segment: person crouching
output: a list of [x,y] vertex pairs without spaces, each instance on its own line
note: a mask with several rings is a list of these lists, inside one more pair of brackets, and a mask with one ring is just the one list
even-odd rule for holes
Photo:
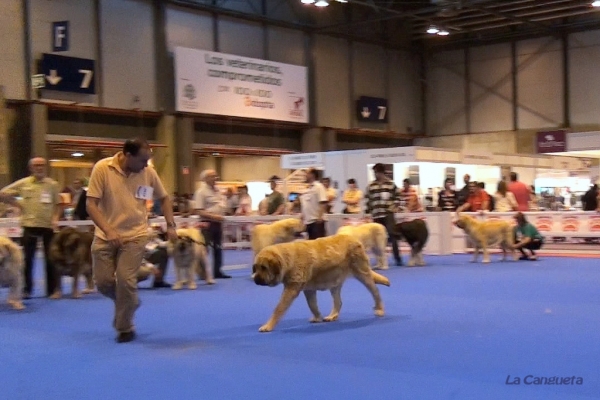
[[[543,246],[544,240],[542,236],[534,225],[527,221],[526,217],[522,212],[518,212],[515,217],[517,224],[515,228],[515,242],[514,248],[519,250],[522,254],[519,260],[537,260],[537,255],[534,253]],[[517,233],[520,233],[521,236],[519,241],[516,240]],[[525,251],[526,249],[530,251],[530,256]]]

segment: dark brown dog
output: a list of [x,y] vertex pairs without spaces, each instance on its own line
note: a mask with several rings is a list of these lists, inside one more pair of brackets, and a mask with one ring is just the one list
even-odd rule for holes
[[421,266],[425,265],[422,253],[423,249],[427,242],[429,234],[426,223],[420,219],[415,219],[417,220],[402,222],[395,225],[395,236],[399,239],[404,238],[411,248],[411,258],[408,263],[408,266],[412,266],[416,265]]
[[[92,274],[92,266],[91,247],[94,236],[93,233],[81,231],[71,227],[65,227],[55,234],[52,240],[49,253],[49,258],[55,267],[59,283],[62,276],[69,276],[73,277],[73,282],[71,296],[74,298],[81,298],[81,293],[86,294],[94,292],[94,284]],[[81,275],[85,276],[87,284],[87,288],[80,292],[78,286],[78,282]],[[60,284],[56,291],[51,297],[57,299],[62,297],[62,292]]]

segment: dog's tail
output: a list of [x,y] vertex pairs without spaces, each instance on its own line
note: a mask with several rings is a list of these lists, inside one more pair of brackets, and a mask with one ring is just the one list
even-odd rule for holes
[[371,274],[376,284],[384,285],[389,287],[390,286],[390,282],[388,278],[382,275],[375,272],[376,271],[371,271]]

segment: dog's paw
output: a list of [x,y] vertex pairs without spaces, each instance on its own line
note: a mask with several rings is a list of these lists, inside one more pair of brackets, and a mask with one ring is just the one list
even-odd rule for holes
[[76,299],[80,299],[82,296],[83,295],[79,292],[75,292],[71,294],[71,298]]
[[414,267],[416,264],[414,260],[412,259],[410,259],[407,264],[408,267]]
[[197,288],[197,284],[194,282],[192,282],[188,284],[188,289],[191,290],[196,290]]
[[9,300],[8,303],[11,307],[13,309],[19,311],[25,309],[25,305],[22,302],[22,301]]
[[180,282],[178,282],[176,283],[172,286],[173,291],[174,290],[181,290],[182,288],[182,283]]
[[319,323],[323,321],[323,318],[321,316],[317,317],[314,317],[314,316],[309,319],[310,324],[311,323]]
[[481,262],[485,264],[490,263],[490,259],[485,259]]
[[216,281],[213,279],[207,279],[206,282],[207,285],[212,285],[216,284]]
[[259,332],[271,332],[273,329],[273,327],[268,324],[265,324],[259,328]]
[[379,317],[383,317],[385,313],[383,308],[379,309],[375,309],[374,314]]
[[331,322],[335,321],[339,318],[339,314],[333,314],[328,316],[323,319],[326,322]]
[[56,300],[57,299],[61,299],[62,297],[62,293],[58,291],[55,292],[48,298]]
[[86,295],[87,294],[91,294],[95,292],[95,291],[96,290],[87,288],[82,290],[82,294]]

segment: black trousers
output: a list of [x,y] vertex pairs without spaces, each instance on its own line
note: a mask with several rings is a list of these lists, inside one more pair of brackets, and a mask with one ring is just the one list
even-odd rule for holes
[[388,234],[388,241],[391,241],[393,254],[395,259],[397,263],[401,262],[401,258],[400,251],[398,244],[398,237],[396,237],[395,228],[394,226],[390,226],[393,220],[393,214],[391,214],[391,220],[389,216],[388,217],[374,218],[373,221],[386,227]]
[[31,294],[33,290],[33,270],[35,255],[37,247],[38,239],[42,238],[43,242],[45,263],[46,279],[46,294],[49,296],[53,294],[60,282],[60,278],[57,273],[49,258],[49,253],[50,243],[54,234],[53,229],[47,228],[37,228],[23,227],[23,237],[22,242],[25,259],[25,281],[24,294]]
[[323,221],[317,221],[306,225],[306,230],[308,235],[308,239],[311,240],[324,237],[326,236],[325,222]]
[[205,239],[208,247],[212,247],[213,259],[213,276],[216,277],[223,274],[221,270],[223,261],[222,256],[222,247],[223,227],[221,222],[210,221],[208,228],[202,230]]
[[534,255],[536,250],[542,249],[541,248],[543,244],[543,240],[537,239],[533,239],[524,246],[519,248],[519,250],[522,254],[526,255],[524,249],[530,250],[531,254]]

